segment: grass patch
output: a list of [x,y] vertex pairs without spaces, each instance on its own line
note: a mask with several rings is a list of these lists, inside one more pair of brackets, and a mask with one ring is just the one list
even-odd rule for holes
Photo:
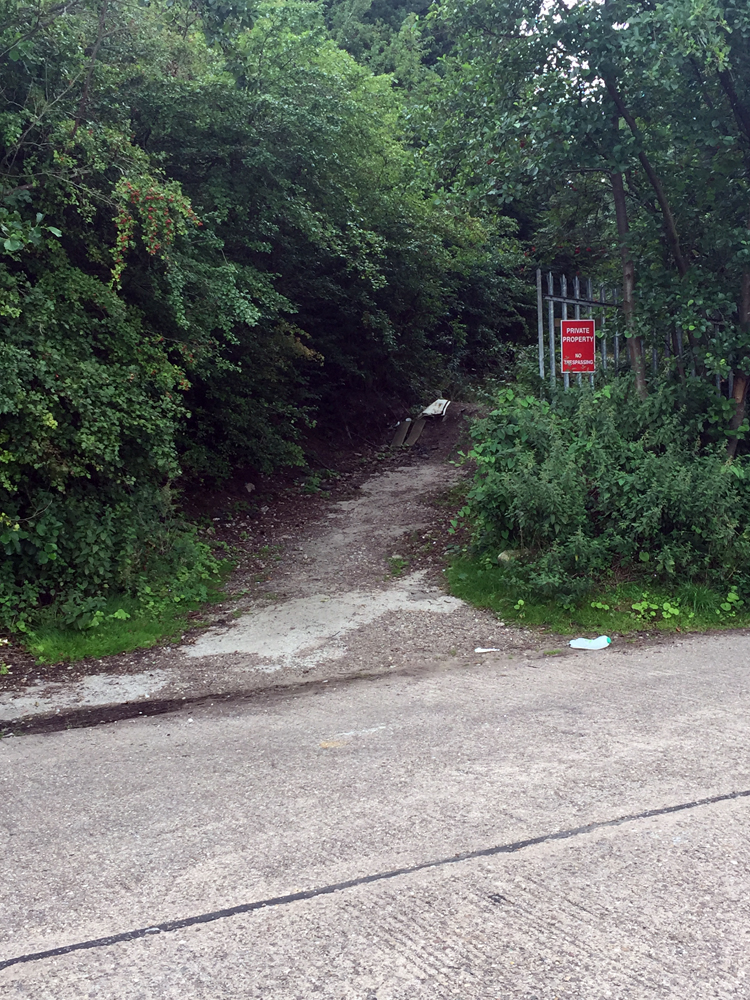
[[711,629],[750,626],[750,608],[732,591],[720,592],[699,584],[684,584],[670,590],[640,581],[598,586],[587,597],[566,606],[559,601],[540,599],[521,591],[504,567],[487,567],[484,561],[461,556],[454,560],[447,571],[448,586],[452,594],[476,606],[494,611],[501,619],[535,627],[542,627],[562,635],[629,633],[641,631],[705,631]]
[[[43,665],[103,657],[168,643],[181,637],[185,630],[201,624],[191,613],[209,604],[218,603],[227,597],[217,582],[209,588],[208,601],[186,600],[149,606],[135,597],[113,596],[103,605],[95,627],[80,628],[63,622],[58,612],[40,612],[36,621],[28,627],[21,645]],[[222,576],[226,577],[233,564],[226,562],[222,567]]]
[[394,555],[388,558],[388,564],[391,577],[399,577],[404,574],[405,569],[409,566],[410,560],[400,555]]
[[[177,638],[188,626],[188,613],[196,607],[177,605],[156,611],[143,609],[136,599],[121,598],[108,601],[104,609],[105,619],[95,628],[80,629],[52,621],[41,624],[26,635],[25,647],[41,663],[69,662],[87,658],[98,658],[148,647]],[[108,616],[121,610],[130,615],[128,619],[112,618]]]

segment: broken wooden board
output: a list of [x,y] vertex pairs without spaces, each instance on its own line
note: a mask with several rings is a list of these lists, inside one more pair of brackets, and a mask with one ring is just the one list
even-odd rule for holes
[[425,416],[421,416],[414,421],[413,422],[408,437],[406,438],[405,445],[409,447],[413,446],[420,437],[426,422]]
[[411,418],[407,418],[397,425],[395,433],[390,446],[392,448],[396,448],[402,446],[412,423]]
[[417,442],[424,428],[427,418],[444,417],[450,403],[448,399],[438,398],[421,412],[417,419],[406,418],[397,425],[390,447],[395,448],[403,446],[410,447]]

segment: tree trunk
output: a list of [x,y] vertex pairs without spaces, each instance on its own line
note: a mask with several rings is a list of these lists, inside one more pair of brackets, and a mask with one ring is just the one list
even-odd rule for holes
[[[680,277],[684,277],[690,269],[690,265],[682,250],[675,219],[665,190],[644,149],[642,147],[638,154],[640,162],[656,196],[661,211],[666,238]],[[605,76],[605,86],[619,113],[625,121],[637,142],[642,143],[642,136],[634,118],[628,109],[612,78]],[[696,343],[693,333],[688,329],[686,331],[693,361],[698,366]]]
[[[689,269],[689,265],[683,254],[675,221],[667,196],[660,179],[656,173],[645,151],[641,149],[638,155],[642,166],[656,195],[662,214],[666,236],[679,274],[683,278]],[[609,94],[629,128],[634,138],[641,144],[642,137],[635,121],[625,105],[623,100],[613,81],[605,76],[605,85]]]
[[684,385],[686,381],[684,362],[680,346],[679,336],[676,328],[673,328],[671,335],[672,351],[676,360],[676,366],[681,383]]
[[[745,418],[748,383],[748,376],[740,372],[734,372],[733,398],[735,405],[735,411],[730,421],[729,427],[730,431],[736,431],[740,426]],[[732,460],[735,456],[738,443],[738,437],[734,435],[727,441],[727,457]]]
[[643,402],[648,396],[641,340],[640,336],[627,336],[632,331],[634,311],[634,287],[635,283],[634,264],[628,243],[629,226],[622,174],[618,172],[610,174],[616,215],[622,264],[623,286],[623,312],[626,327],[626,337],[631,367],[634,373],[638,396]]
[[[728,69],[717,73],[728,99],[737,124],[745,139],[750,143],[750,108],[741,101],[737,93],[732,76]],[[735,403],[735,410],[729,425],[730,431],[736,431],[745,419],[748,387],[750,380],[746,373],[734,370],[733,398]],[[740,327],[743,332],[750,332],[750,267],[745,267],[741,279],[739,303],[738,302]],[[727,441],[727,454],[730,460],[734,458],[739,439],[733,434]],[[743,152],[745,162],[746,174],[750,181],[750,157],[746,143]],[[748,218],[747,228],[750,235],[750,218]]]
[[744,132],[747,139],[750,140],[750,109],[740,99],[737,93],[731,73],[727,70],[723,70],[718,72],[719,79],[730,103],[733,112],[738,125]]
[[[730,421],[729,430],[734,432],[739,428],[745,418],[748,387],[750,380],[745,372],[734,370],[733,398],[735,403],[735,410]],[[750,268],[745,268],[741,281],[739,308],[739,315],[741,330],[750,331]],[[738,437],[734,433],[727,441],[727,454],[729,459],[734,459],[738,443]],[[750,231],[750,220],[748,227]]]
[[103,0],[99,15],[97,37],[91,54],[89,67],[76,116],[72,133],[71,138],[75,139],[78,130],[81,124],[89,98],[90,88],[93,74],[99,49],[103,41],[109,0]]

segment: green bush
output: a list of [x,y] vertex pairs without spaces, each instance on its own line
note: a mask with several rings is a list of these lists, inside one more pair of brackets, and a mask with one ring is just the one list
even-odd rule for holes
[[588,387],[573,389],[554,404],[507,390],[501,393],[496,410],[473,426],[476,478],[465,509],[473,523],[475,544],[489,562],[499,556],[519,585],[542,596],[573,600],[612,574],[627,578],[643,577],[662,582],[693,581],[745,589],[750,581],[750,472],[744,459],[727,462],[722,437],[715,430],[727,401],[706,399],[706,389],[696,381],[685,389],[665,383],[643,405],[634,398],[624,378],[594,392]]
[[319,420],[338,430],[384,413],[395,399],[406,405],[501,359],[501,334],[521,334],[529,295],[515,274],[522,257],[513,222],[475,219],[433,196],[432,182],[413,153],[404,97],[389,76],[375,75],[335,44],[318,5],[294,0],[271,0],[246,11],[200,5],[188,16],[183,4],[143,4],[128,8],[82,0],[62,18],[52,4],[7,0],[0,26],[2,112],[0,119],[0,628],[34,627],[44,617],[87,631],[100,627],[113,594],[150,603],[200,597],[218,566],[210,551],[173,513],[173,486],[182,477],[220,480],[249,467],[268,473],[282,466],[304,464],[302,431]]
[[57,248],[53,268],[34,260],[35,284],[17,268],[0,263],[0,274],[24,303],[6,323],[0,358],[0,627],[20,626],[38,605],[62,604],[71,623],[88,620],[109,593],[140,594],[150,584],[150,600],[162,585],[196,599],[205,592],[207,580],[218,568],[209,550],[174,516],[169,480],[180,472],[173,437],[185,410],[180,399],[181,371],[170,362],[158,335],[103,282],[72,267]]

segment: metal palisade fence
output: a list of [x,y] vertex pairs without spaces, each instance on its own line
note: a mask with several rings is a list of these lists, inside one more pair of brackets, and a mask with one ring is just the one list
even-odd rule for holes
[[[581,280],[577,275],[572,280],[572,294],[569,294],[568,278],[564,275],[557,278],[550,271],[546,276],[546,287],[541,269],[537,269],[538,348],[539,356],[539,374],[541,379],[545,379],[545,363],[548,365],[551,389],[555,391],[562,361],[560,331],[562,322],[572,319],[590,318],[595,320],[597,329],[596,344],[602,370],[606,371],[611,364],[616,372],[620,367],[620,339],[615,323],[609,322],[612,328],[611,339],[612,350],[610,354],[608,341],[607,320],[608,312],[611,320],[616,318],[619,307],[616,290],[600,285],[595,296],[592,279]],[[564,389],[569,387],[570,374],[566,371],[563,375]],[[579,384],[583,381],[580,373],[575,376]],[[545,343],[545,317],[547,325],[546,348]],[[593,373],[588,376],[593,386],[594,377]]]
[[[536,270],[539,376],[543,381],[547,375],[553,394],[558,387],[558,376],[562,374],[564,389],[570,388],[570,374],[562,371],[562,323],[570,319],[594,319],[596,327],[596,369],[613,374],[629,371],[630,365],[627,350],[620,351],[624,338],[617,289],[599,284],[594,290],[593,281],[576,276],[569,281],[565,275],[544,274],[540,268]],[[660,361],[671,360],[683,380],[687,373],[696,376],[696,358],[684,350],[682,331],[678,325],[668,323],[662,335],[655,329],[648,343],[642,338],[640,342],[645,364],[650,366],[653,376],[659,371]],[[715,381],[717,394],[733,395],[733,375],[730,369],[726,380],[718,374],[708,377]],[[723,324],[720,318],[711,321],[717,329]],[[575,376],[579,385],[583,381],[580,372]],[[593,386],[594,373],[588,376]]]

